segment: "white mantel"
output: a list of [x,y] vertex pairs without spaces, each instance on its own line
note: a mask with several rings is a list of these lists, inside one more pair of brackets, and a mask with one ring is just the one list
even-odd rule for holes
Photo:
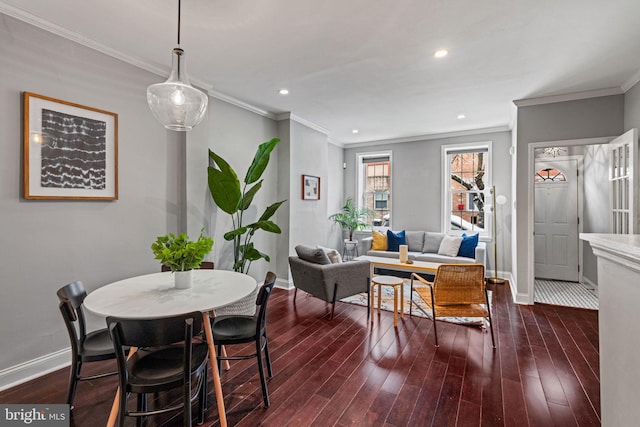
[[602,427],[637,425],[640,415],[640,235],[622,235],[581,233],[580,238],[589,242],[598,260],[599,320],[601,407]]

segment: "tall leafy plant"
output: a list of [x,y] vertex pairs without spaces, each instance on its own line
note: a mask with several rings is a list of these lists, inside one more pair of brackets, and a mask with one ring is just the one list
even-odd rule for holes
[[353,231],[361,230],[369,227],[367,220],[373,214],[371,210],[367,208],[360,208],[355,205],[351,197],[348,197],[346,200],[341,212],[336,213],[330,216],[329,219],[335,222],[341,227],[349,231],[349,241],[353,240]]
[[280,201],[268,206],[258,220],[249,224],[245,224],[244,217],[245,212],[250,206],[257,192],[261,189],[263,182],[261,177],[269,162],[271,153],[280,140],[276,138],[263,143],[259,146],[242,184],[233,168],[221,157],[213,151],[209,150],[208,184],[211,195],[216,205],[223,211],[232,216],[233,230],[224,234],[224,240],[233,241],[234,255],[233,271],[247,273],[253,261],[264,259],[269,262],[270,256],[255,248],[252,240],[255,233],[260,230],[272,233],[281,234],[281,228],[270,219],[286,200]]

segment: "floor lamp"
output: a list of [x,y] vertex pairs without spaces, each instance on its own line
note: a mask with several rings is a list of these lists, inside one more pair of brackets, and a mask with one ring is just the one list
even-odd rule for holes
[[506,202],[506,198],[503,194],[496,197],[496,191],[494,185],[491,190],[493,201],[492,209],[493,213],[493,229],[494,263],[494,277],[488,278],[488,282],[492,284],[505,284],[505,279],[497,277],[498,267],[497,258],[498,260],[497,249],[497,205],[504,205]]

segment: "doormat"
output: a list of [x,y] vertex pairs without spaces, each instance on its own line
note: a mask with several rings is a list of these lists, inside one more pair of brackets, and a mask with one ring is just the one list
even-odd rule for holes
[[[413,303],[412,316],[431,318],[431,311],[429,307],[415,291],[413,294]],[[459,324],[470,325],[484,325],[486,319],[475,317],[438,317],[436,320]],[[382,301],[381,309],[393,312],[393,287],[389,286],[382,286]],[[367,306],[367,293],[361,293],[348,297],[344,298],[340,301],[356,305]],[[404,313],[408,315],[410,301],[409,299],[411,286],[409,281],[404,281]],[[377,311],[377,286],[374,298],[373,303]],[[491,304],[492,298],[492,291],[488,292],[489,303]]]

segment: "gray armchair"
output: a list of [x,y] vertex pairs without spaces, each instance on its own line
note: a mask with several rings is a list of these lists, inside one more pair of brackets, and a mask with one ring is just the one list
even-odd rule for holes
[[[369,293],[370,271],[370,265],[368,261],[353,261],[338,263],[331,263],[322,250],[306,247],[300,245],[295,248],[299,256],[289,256],[289,262],[295,288],[294,301],[297,295],[297,290],[300,289],[320,299],[332,304],[330,319],[334,317],[335,302],[343,298],[364,292]],[[370,303],[368,296],[368,308]]]

